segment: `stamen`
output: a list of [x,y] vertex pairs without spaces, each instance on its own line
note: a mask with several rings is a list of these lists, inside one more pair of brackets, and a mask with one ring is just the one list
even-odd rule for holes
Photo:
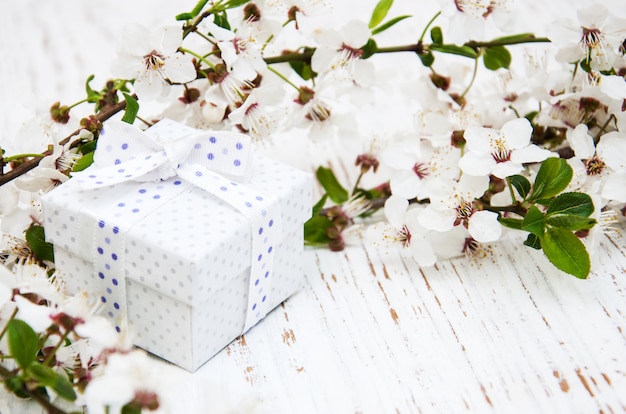
[[583,161],[585,166],[587,175],[592,176],[601,174],[604,169],[606,165],[603,160],[596,155],[590,158]]

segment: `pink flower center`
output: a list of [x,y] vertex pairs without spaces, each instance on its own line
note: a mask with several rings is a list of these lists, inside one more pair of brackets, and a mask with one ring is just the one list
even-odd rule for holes
[[586,170],[587,175],[592,176],[601,174],[604,169],[606,165],[603,160],[596,155],[588,159],[584,160],[584,163]]
[[429,174],[428,166],[424,163],[420,162],[417,162],[413,167],[413,172],[417,175],[419,179],[423,179],[427,177]]
[[159,71],[165,64],[165,60],[164,56],[155,50],[153,50],[148,54],[144,56],[144,62],[146,66],[146,69]]
[[493,150],[491,154],[494,160],[499,163],[510,161],[511,153],[506,144],[506,143],[502,137],[496,138],[498,139],[493,139],[491,143],[491,147]]

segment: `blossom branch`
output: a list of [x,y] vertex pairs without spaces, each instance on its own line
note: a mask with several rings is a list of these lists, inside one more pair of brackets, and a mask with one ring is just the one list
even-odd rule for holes
[[[53,151],[47,150],[42,155],[30,159],[22,163],[5,174],[0,174],[0,186],[1,186],[24,174],[38,166],[41,160],[47,156],[51,155]],[[126,106],[126,101],[122,101],[114,105],[106,106],[94,116],[95,120],[102,122],[123,110]],[[77,135],[84,128],[79,128],[58,143],[62,145],[68,144],[72,137]],[[0,165],[3,165],[4,159],[0,157]]]

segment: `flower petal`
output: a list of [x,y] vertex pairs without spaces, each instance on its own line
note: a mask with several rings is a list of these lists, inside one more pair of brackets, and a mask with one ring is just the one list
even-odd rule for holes
[[477,241],[483,243],[497,241],[500,237],[503,229],[497,219],[499,214],[489,211],[477,211],[470,217],[469,222],[468,230],[471,236]]
[[512,150],[525,147],[529,144],[533,128],[527,118],[517,118],[507,122],[502,126],[501,131],[502,134],[505,138],[508,148]]

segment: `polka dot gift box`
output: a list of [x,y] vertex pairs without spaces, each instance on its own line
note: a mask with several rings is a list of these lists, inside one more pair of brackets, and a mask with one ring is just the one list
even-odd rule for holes
[[43,197],[46,237],[54,245],[56,266],[65,277],[69,294],[86,291],[99,300],[104,313],[110,317],[118,330],[129,329],[136,345],[190,371],[194,371],[237,337],[253,326],[300,287],[304,276],[301,261],[303,246],[303,224],[311,215],[312,175],[255,154],[247,135],[221,131],[201,131],[164,119],[144,131],[120,121],[107,121],[100,136],[92,165]]

